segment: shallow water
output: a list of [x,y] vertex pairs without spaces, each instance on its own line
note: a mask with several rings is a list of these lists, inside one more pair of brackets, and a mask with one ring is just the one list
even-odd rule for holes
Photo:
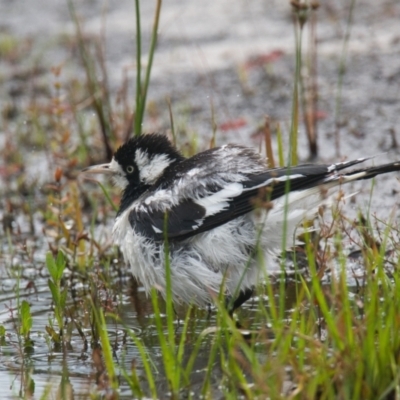
[[[76,399],[87,399],[91,391],[101,394],[101,378],[93,358],[93,348],[91,343],[92,333],[89,325],[85,323],[85,317],[78,314],[74,316],[79,321],[86,340],[82,338],[75,327],[70,324],[68,345],[63,348],[52,343],[45,329],[52,317],[52,300],[46,277],[31,276],[29,280],[25,278],[3,278],[0,294],[0,324],[6,328],[6,335],[0,346],[0,385],[7,389],[3,398],[23,397],[28,395],[30,386],[34,381],[34,398],[38,398],[48,390],[54,395],[67,382]],[[118,290],[113,293],[119,315],[124,325],[116,323],[114,319],[108,317],[108,334],[117,366],[121,365],[128,371],[134,361],[139,378],[146,375],[140,361],[141,357],[136,345],[130,336],[125,333],[127,328],[143,341],[156,373],[156,382],[161,394],[169,389],[163,371],[162,356],[152,315],[152,308],[149,300],[140,289],[132,297],[129,274],[118,280]],[[30,303],[33,322],[30,338],[33,342],[33,347],[24,348],[16,328],[20,326],[17,310],[18,301],[26,300]],[[206,328],[216,324],[213,316],[204,311],[195,318],[195,328],[191,330],[185,349],[189,357],[192,350],[191,342]],[[202,346],[204,351],[196,359],[191,390],[200,389],[203,382],[205,369],[208,362],[207,339]],[[131,390],[122,376],[118,374],[121,381],[120,393],[122,398],[132,398]],[[76,302],[83,301],[84,291],[74,297]],[[176,320],[177,332],[179,338],[179,320]],[[33,280],[34,287],[26,289]],[[19,285],[19,296],[16,296],[16,289]],[[70,300],[68,306],[73,307]]]
[[[54,395],[59,390],[72,390],[75,399],[88,399],[90,393],[101,393],[103,388],[101,369],[98,364],[92,341],[93,335],[91,323],[91,304],[88,298],[96,299],[103,310],[118,314],[122,322],[118,323],[112,318],[107,318],[107,329],[117,366],[129,371],[133,362],[139,375],[145,383],[145,372],[137,345],[127,332],[132,331],[142,340],[155,372],[156,383],[160,393],[168,393],[168,384],[164,371],[162,355],[151,302],[140,286],[135,285],[124,262],[116,256],[110,264],[97,261],[85,271],[65,269],[64,284],[68,287],[67,326],[68,343],[64,348],[52,342],[45,328],[54,320],[52,299],[48,284],[48,273],[44,263],[49,240],[29,233],[29,217],[21,212],[13,225],[14,231],[9,235],[1,235],[0,302],[0,324],[6,328],[6,337],[0,344],[0,384],[7,388],[6,398],[27,397],[34,381],[34,399],[49,391]],[[201,390],[208,366],[210,343],[213,336],[212,329],[216,327],[215,311],[198,310],[191,316],[189,334],[185,344],[185,357],[189,359],[198,336],[207,329],[211,329],[196,358],[189,390],[196,393]],[[357,252],[358,248],[348,239],[343,242],[348,256],[345,262],[348,285],[355,290],[362,283],[365,271],[362,254]],[[255,333],[268,327],[268,323],[259,316],[259,299],[255,298],[247,302],[239,313],[240,322]],[[18,331],[20,324],[18,320],[18,304],[23,300],[30,302],[33,324],[30,336],[34,346],[25,349]],[[290,253],[285,263],[285,308],[289,316],[296,302],[296,278],[293,260]],[[213,370],[213,398],[224,398],[219,383],[224,375],[217,362]],[[333,261],[329,264],[331,269],[324,274],[323,281],[329,291],[331,277],[340,274],[343,263]],[[277,279],[275,302],[279,301],[279,286],[280,264],[277,259],[269,268],[271,279]],[[177,317],[175,322],[178,341],[180,337],[182,322],[187,310],[186,306],[176,306]],[[121,398],[132,398],[131,390],[119,371]],[[296,257],[303,278],[307,280],[308,274],[307,264],[304,260],[304,254],[300,252]],[[97,231],[111,232],[112,216],[104,225],[98,224],[93,237],[101,237]],[[42,232],[44,224],[37,215],[35,219],[36,232]],[[68,315],[72,315],[79,324],[82,336]],[[266,308],[271,304],[266,295],[261,300]],[[266,353],[261,351],[257,356],[262,360]],[[391,254],[387,254],[389,261],[396,263]],[[394,238],[388,247],[393,247],[396,242]],[[165,312],[162,300],[160,312]]]
[[[118,323],[112,318],[107,318],[107,332],[111,343],[119,377],[121,398],[132,399],[132,392],[118,369],[120,365],[128,372],[134,362],[138,376],[145,382],[145,371],[141,362],[141,356],[136,344],[127,332],[132,332],[143,341],[154,371],[158,393],[168,393],[168,383],[164,371],[162,355],[157,330],[154,324],[152,305],[140,286],[135,285],[123,263],[119,261],[109,268],[99,266],[88,272],[96,287],[91,289],[83,275],[66,272],[65,284],[69,287],[67,307],[81,327],[83,338],[69,317],[65,331],[69,339],[64,347],[54,344],[46,332],[46,327],[53,318],[53,309],[52,300],[47,281],[47,273],[43,263],[37,262],[30,266],[26,263],[19,267],[9,267],[7,275],[2,272],[0,294],[0,324],[6,328],[6,337],[0,344],[0,385],[6,388],[6,398],[27,397],[34,382],[34,399],[49,391],[53,397],[61,390],[71,391],[75,399],[87,399],[90,393],[102,393],[102,376],[92,342],[93,335],[90,323],[90,309],[87,305],[86,297],[95,292],[99,298],[103,308],[119,315],[123,323]],[[216,325],[215,311],[197,310],[190,319],[189,330],[185,345],[184,361],[190,357],[197,337],[206,330],[211,330],[201,346],[201,350],[196,358],[190,381],[190,391],[196,393],[201,390],[208,367],[210,345],[213,335],[212,331]],[[20,325],[17,311],[18,301],[27,300],[31,305],[33,323],[30,338],[33,342],[32,347],[24,348],[21,337],[16,331]],[[268,327],[267,321],[257,318],[260,298],[255,297],[244,305],[239,313],[240,322],[255,332]],[[290,274],[291,269],[289,259],[287,265],[289,275],[285,279],[285,308],[289,314],[296,302],[295,276]],[[219,383],[224,375],[217,362],[213,368],[213,398],[224,398]],[[176,306],[177,317],[175,321],[177,340],[179,340],[183,321],[187,308],[183,306]],[[352,259],[348,264],[349,279],[354,276],[356,265],[360,269],[361,259]],[[261,301],[269,308],[268,297],[264,296]],[[279,301],[279,291],[277,282],[275,301]],[[107,285],[102,279],[96,278],[105,273]],[[261,361],[265,355],[262,350],[258,355]],[[329,289],[329,273],[325,277]],[[302,271],[303,278],[307,278],[307,271]],[[163,313],[163,302],[161,302],[161,313]],[[142,384],[146,391],[146,383]]]

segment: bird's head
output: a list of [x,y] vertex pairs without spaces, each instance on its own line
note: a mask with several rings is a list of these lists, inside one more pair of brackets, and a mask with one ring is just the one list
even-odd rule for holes
[[133,138],[118,148],[113,157],[110,163],[102,164],[89,167],[84,169],[82,173],[86,175],[91,174],[102,174],[110,176],[114,183],[132,198],[136,198],[141,195],[144,191],[155,183],[164,173],[167,168],[176,163],[185,159],[172,144],[165,135],[159,134],[148,134]]

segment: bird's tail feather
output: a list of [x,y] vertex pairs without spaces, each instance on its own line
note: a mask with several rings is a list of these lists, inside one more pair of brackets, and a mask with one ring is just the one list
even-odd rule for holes
[[378,166],[368,167],[362,169],[354,170],[350,172],[340,175],[346,178],[346,180],[350,181],[359,180],[370,179],[378,175],[398,171],[400,171],[400,162],[392,162],[394,163],[389,163]]
[[[274,201],[272,209],[268,213],[264,222],[263,235],[267,243],[267,252],[271,254],[276,254],[282,251],[282,246],[289,248],[296,244],[296,236],[302,232],[300,225],[303,220],[310,219],[314,219],[318,211],[321,206],[330,207],[338,202],[334,193],[326,195],[326,190],[349,182],[361,180],[370,179],[378,175],[398,171],[400,171],[400,161],[386,164],[359,169],[344,173],[335,173],[331,175],[320,185],[306,189],[292,192]],[[358,159],[358,160],[337,164],[335,170],[332,165],[332,173],[348,167],[365,161],[367,159]],[[341,199],[346,199],[357,193],[354,193]]]

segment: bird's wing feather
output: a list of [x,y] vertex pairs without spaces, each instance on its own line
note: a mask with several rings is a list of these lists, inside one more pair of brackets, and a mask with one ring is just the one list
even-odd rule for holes
[[167,210],[160,210],[149,212],[148,207],[142,207],[138,210],[132,210],[129,215],[129,221],[131,225],[136,231],[144,236],[152,239],[156,241],[161,241],[166,238],[170,239],[191,236],[191,233],[196,232],[201,222],[205,216],[205,212],[204,208],[194,202],[189,200],[185,200]]
[[331,177],[339,170],[363,161],[357,160],[353,162],[342,163],[335,165],[301,165],[296,167],[272,169],[262,173],[254,174],[247,174],[241,182],[226,182],[224,186],[214,184],[209,187],[206,195],[196,198],[184,198],[177,204],[171,204],[165,207],[159,207],[160,201],[156,194],[147,197],[140,207],[132,209],[129,216],[130,223],[135,230],[144,236],[156,241],[169,240],[183,240],[200,233],[210,230],[226,223],[253,210],[257,202],[255,198],[260,195],[260,189],[269,188],[263,195],[263,201],[272,201],[282,196],[289,191],[305,190],[324,183],[324,179]]
[[206,185],[198,183],[199,188],[197,197],[193,190],[190,198],[184,197],[177,203],[167,203],[163,206],[160,200],[170,197],[177,185],[178,181],[172,181],[168,188],[164,188],[161,192],[152,192],[141,203],[140,207],[133,208],[129,215],[129,222],[136,232],[155,241],[172,240],[184,240],[200,233],[205,232],[224,224],[253,210],[257,204],[257,197],[264,201],[273,201],[290,192],[306,190],[327,183],[331,185],[339,184],[341,177],[351,180],[364,178],[352,174],[365,170],[353,171],[339,175],[338,171],[363,162],[367,159],[361,158],[355,160],[328,165],[303,164],[294,167],[270,169],[254,174],[243,174],[241,181],[227,181],[223,184],[219,183],[217,179],[212,180]]

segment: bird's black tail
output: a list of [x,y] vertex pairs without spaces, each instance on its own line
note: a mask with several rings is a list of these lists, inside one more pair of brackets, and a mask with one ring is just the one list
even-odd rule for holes
[[384,164],[379,166],[368,167],[360,169],[354,170],[350,172],[339,174],[338,178],[344,177],[346,181],[354,181],[359,180],[370,179],[378,175],[389,173],[397,171],[400,171],[400,161],[396,161],[396,162]]

